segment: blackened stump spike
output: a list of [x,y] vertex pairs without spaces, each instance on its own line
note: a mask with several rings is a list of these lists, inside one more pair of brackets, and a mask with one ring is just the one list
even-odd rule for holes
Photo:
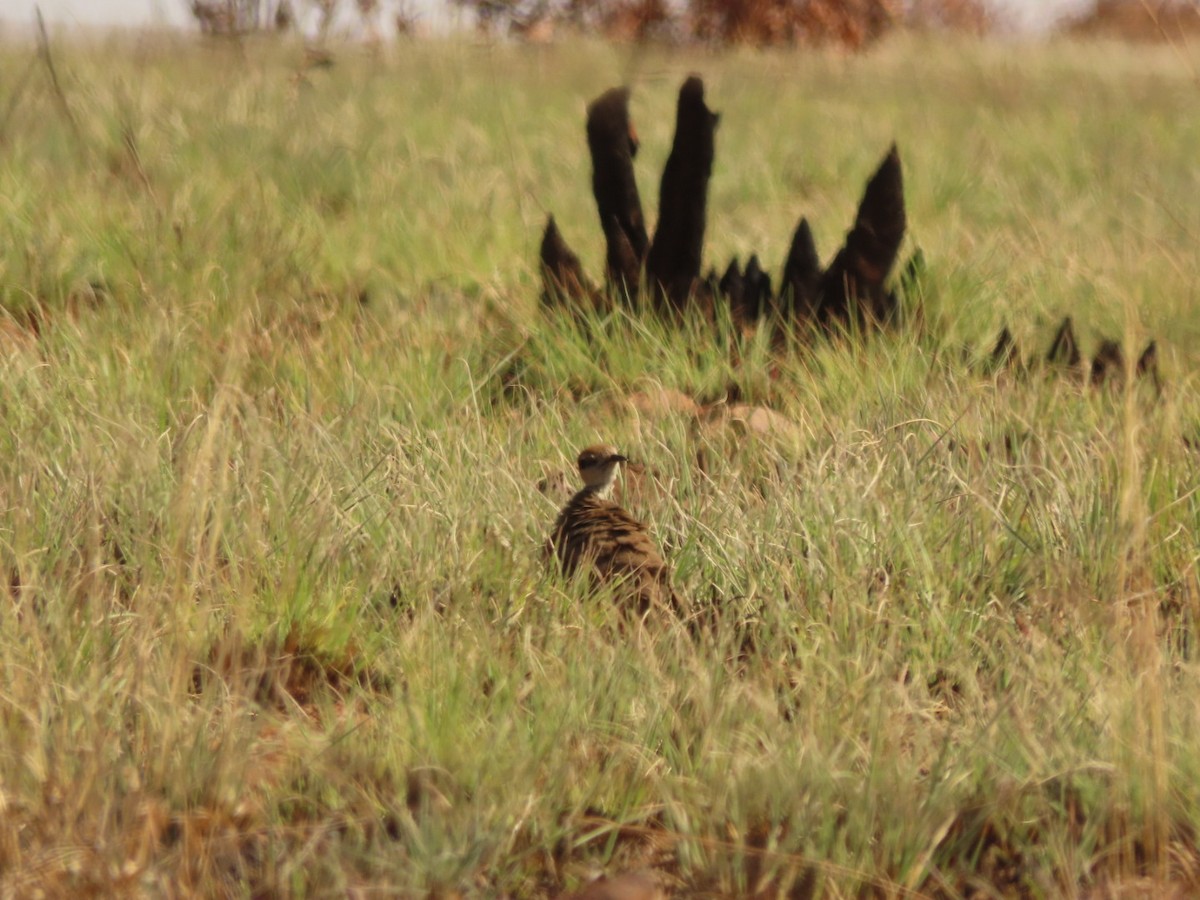
[[1151,339],[1139,357],[1136,368],[1136,373],[1139,378],[1149,376],[1151,379],[1156,392],[1161,393],[1162,389],[1162,381],[1158,364],[1158,358],[1156,341]]
[[753,254],[748,261],[744,274],[746,303],[749,313],[756,319],[761,318],[771,306],[773,302],[773,296],[770,275],[763,270],[757,254]]
[[543,305],[554,305],[566,302],[576,306],[593,299],[597,292],[583,271],[579,258],[567,244],[559,231],[554,216],[549,215],[540,247],[540,257],[543,288],[541,299]]
[[640,260],[629,237],[615,217],[611,217],[606,221],[604,230],[607,244],[606,269],[606,280],[608,291],[620,300],[631,302],[635,300],[639,289],[641,270]]
[[1091,369],[1091,381],[1093,385],[1099,386],[1110,378],[1119,382],[1124,380],[1125,370],[1124,355],[1120,343],[1114,340],[1103,340],[1093,359]]
[[1067,316],[1063,320],[1056,333],[1046,357],[1046,362],[1052,365],[1066,366],[1074,368],[1079,366],[1082,358],[1078,346],[1074,331],[1071,317]]
[[714,158],[714,137],[719,117],[705,105],[703,81],[694,74],[686,80],[679,93],[674,141],[661,180],[658,223],[647,258],[647,280],[658,301],[677,312],[683,308],[700,273],[706,218],[707,191]]
[[781,314],[807,322],[813,317],[819,303],[819,285],[822,274],[820,262],[811,228],[806,218],[802,217],[795,229],[780,283],[779,304]]
[[744,276],[748,282],[752,282],[759,283],[764,275],[760,261],[757,254],[752,254],[748,260],[745,269]]
[[990,356],[990,363],[993,369],[998,369],[1006,367],[1015,360],[1017,353],[1015,341],[1009,328],[1005,326],[1000,333]]
[[1136,371],[1139,376],[1149,374],[1157,373],[1157,346],[1155,340],[1151,340],[1147,345],[1139,357],[1137,364]]
[[888,322],[894,318],[896,301],[895,295],[884,289],[884,284],[893,266],[905,233],[906,225],[902,168],[897,146],[893,144],[878,168],[866,184],[853,227],[847,234],[844,244],[821,279],[819,317],[826,326],[836,323],[849,324],[852,318],[857,325]]
[[732,296],[733,291],[740,292],[743,282],[743,278],[738,258],[735,255],[730,261],[724,273],[721,277],[718,285],[720,290],[724,293]]
[[718,293],[724,297],[730,309],[734,321],[743,321],[745,317],[745,283],[738,259],[735,255],[731,260],[718,284]]
[[[607,256],[611,268],[615,259],[625,259],[632,253],[634,267],[639,273],[648,248],[648,238],[632,162],[638,146],[637,137],[630,120],[628,106],[630,90],[627,86],[608,90],[589,105],[587,112],[587,139],[593,167],[592,185],[601,226],[609,242]],[[628,273],[623,273],[622,282],[637,284],[638,276],[629,279]],[[614,247],[614,241],[626,243],[628,247]]]

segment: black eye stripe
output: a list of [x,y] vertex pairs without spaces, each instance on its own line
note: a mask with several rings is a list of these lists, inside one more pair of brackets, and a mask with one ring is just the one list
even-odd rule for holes
[[618,460],[623,459],[619,454],[597,453],[593,451],[587,451],[580,454],[577,461],[580,467],[590,467]]

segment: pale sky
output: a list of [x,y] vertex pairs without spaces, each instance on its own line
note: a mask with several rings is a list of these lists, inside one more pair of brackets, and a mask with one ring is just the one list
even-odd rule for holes
[[[28,0],[0,0],[0,20],[8,25],[19,26],[34,22],[34,7],[39,5],[47,22],[60,26],[126,26],[187,24],[189,20],[187,0],[39,0],[35,3]],[[1038,30],[1062,15],[1088,7],[1095,0],[992,0],[997,7],[1012,10],[1021,24],[1032,30]],[[415,8],[435,9],[449,5],[449,0],[417,0]]]

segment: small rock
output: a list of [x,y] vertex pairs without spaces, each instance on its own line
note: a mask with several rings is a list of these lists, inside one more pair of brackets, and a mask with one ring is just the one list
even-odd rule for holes
[[678,390],[667,388],[659,388],[646,391],[640,391],[630,394],[627,399],[628,404],[641,415],[659,417],[674,413],[691,416],[698,416],[701,409],[694,399]]
[[559,900],[666,900],[667,894],[651,874],[643,872],[633,872],[612,877],[602,876],[585,888],[573,893],[561,895]]
[[795,436],[798,432],[797,424],[785,416],[766,407],[739,404],[728,407],[726,416],[730,423],[748,433],[764,436]]

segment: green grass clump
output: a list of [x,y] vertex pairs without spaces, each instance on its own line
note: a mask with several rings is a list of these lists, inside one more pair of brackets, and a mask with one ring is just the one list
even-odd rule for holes
[[[553,896],[598,872],[652,866],[682,896],[938,896],[1196,890],[1200,674],[1195,663],[1200,503],[1196,491],[1198,321],[1196,57],[1190,49],[891,42],[869,55],[625,52],[589,44],[537,49],[452,43],[338,49],[332,69],[302,71],[303,48],[284,43],[206,44],[164,37],[54,46],[70,124],[25,45],[3,47],[0,147],[0,669],[0,886],[15,895],[200,894]],[[721,118],[706,253],[714,265],[753,251],[777,271],[799,214],[808,214],[827,260],[849,226],[862,184],[894,138],[904,160],[911,237],[927,259],[925,330],[773,353],[769,335],[616,314],[583,322],[537,311],[536,246],[548,211],[598,278],[604,252],[590,197],[583,106],[603,89],[631,77],[644,205],[653,212],[679,82],[698,70]],[[617,443],[649,472],[625,494],[663,546],[682,592],[721,611],[716,628],[695,642],[680,628],[630,629],[606,599],[548,573],[541,554],[559,499],[537,490],[597,438]],[[1095,388],[1048,372],[983,374],[979,364],[1004,322],[1030,354],[1070,312],[1090,353],[1104,336],[1159,341],[1166,387]],[[706,406],[638,411],[628,397],[670,389]],[[766,435],[746,429],[735,403],[768,407],[781,417]]]

